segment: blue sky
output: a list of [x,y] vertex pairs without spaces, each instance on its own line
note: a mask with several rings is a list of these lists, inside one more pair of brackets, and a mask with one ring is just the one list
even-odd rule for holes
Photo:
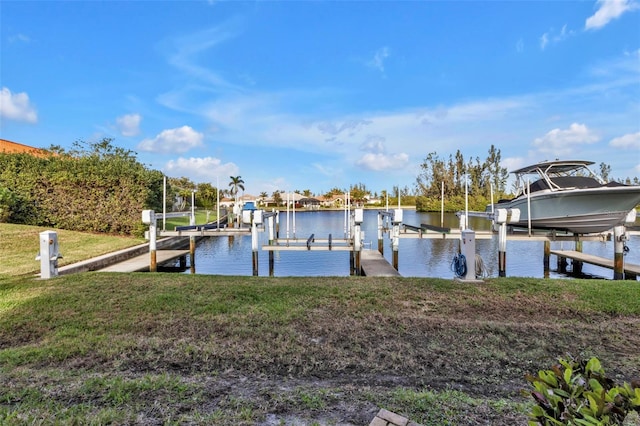
[[373,193],[396,186],[412,188],[427,154],[434,151],[445,160],[459,149],[465,157],[485,159],[491,143],[501,150],[504,166],[511,169],[544,159],[585,159],[610,164],[614,178],[640,176],[640,2],[636,0],[604,1],[201,1],[64,1],[4,1],[0,1],[0,138],[38,147],[114,138],[114,145],[135,151],[140,161],[171,176],[228,187],[229,176],[242,176],[247,194],[308,189],[317,194],[363,182]]

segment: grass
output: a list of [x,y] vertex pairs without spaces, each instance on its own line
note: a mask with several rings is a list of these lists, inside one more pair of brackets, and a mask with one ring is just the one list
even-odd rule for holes
[[[37,273],[40,269],[40,263],[34,259],[39,252],[39,234],[52,228],[0,223],[0,260],[0,279],[4,276]],[[93,257],[143,243],[144,239],[98,234],[93,234],[57,229],[53,229],[57,232],[60,250],[63,257],[59,262],[59,266],[75,263]]]
[[[0,278],[18,275],[38,273],[40,269],[40,263],[34,259],[39,252],[39,234],[44,231],[53,230],[57,232],[60,250],[63,258],[59,260],[59,266],[71,264],[103,254],[112,252],[137,245],[145,242],[144,238],[138,238],[99,234],[94,234],[42,227],[0,223],[0,270]],[[189,225],[190,217],[167,218],[166,230],[173,230],[175,226]],[[200,224],[215,220],[215,211],[209,212],[197,210],[196,215],[196,223]],[[157,223],[162,227],[162,220]]]
[[[127,274],[87,273],[42,280],[17,273],[0,279],[0,423],[11,425],[34,424],[259,424],[368,424],[381,407],[425,425],[524,424],[532,402],[520,393],[527,385],[524,374],[548,368],[559,355],[599,356],[609,376],[620,383],[638,375],[640,336],[640,288],[637,282],[508,278],[492,279],[475,286],[447,280],[419,278],[329,277],[244,277],[141,273]],[[6,225],[0,225],[4,243],[17,247],[25,232],[8,233]],[[92,236],[77,239],[81,251],[97,250]],[[640,425],[637,415],[626,424]]]
[[[526,386],[523,374],[540,369],[565,352],[598,355],[617,377],[628,381],[640,361],[637,351],[640,339],[634,331],[640,323],[640,290],[634,282],[616,282],[614,287],[602,281],[550,280],[547,286],[530,279],[495,279],[477,287],[440,279],[339,277],[323,278],[230,277],[176,274],[121,274],[89,273],[44,280],[16,276],[0,283],[0,395],[0,420],[18,425],[17,416],[30,421],[51,416],[71,422],[133,422],[140,418],[204,424],[217,417],[248,425],[264,420],[269,413],[281,413],[331,425],[331,413],[348,403],[371,415],[371,407],[383,407],[425,424],[462,424],[469,419],[489,419],[493,425],[522,421],[529,405],[517,392]],[[599,296],[611,296],[605,304],[597,304]],[[227,384],[245,380],[246,387]]]

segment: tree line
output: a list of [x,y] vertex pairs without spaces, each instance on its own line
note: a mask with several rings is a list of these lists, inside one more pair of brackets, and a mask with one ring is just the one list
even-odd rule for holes
[[[145,209],[162,210],[165,175],[159,171],[150,169],[138,161],[134,152],[114,146],[110,137],[94,143],[76,141],[68,151],[54,145],[41,156],[0,152],[0,221],[91,232],[102,232],[116,234],[141,235],[144,230],[141,220],[141,211]],[[491,200],[492,191],[495,200],[509,195],[506,186],[509,172],[501,165],[501,151],[492,144],[484,161],[477,157],[466,160],[460,151],[443,160],[435,151],[430,153],[422,160],[414,188],[394,186],[391,191],[372,192],[362,183],[353,184],[347,189],[333,188],[322,195],[328,197],[339,196],[350,193],[352,203],[359,203],[372,197],[379,200],[378,205],[415,205],[418,211],[439,211],[444,199],[444,209],[449,212],[462,210],[465,206],[465,194],[468,194],[468,205],[470,210],[483,210]],[[196,191],[196,206],[209,210],[215,208],[218,198],[229,197],[236,198],[245,188],[242,176],[231,176],[226,189],[218,188],[207,182],[197,184],[185,177],[167,177],[167,210],[184,210],[191,205],[192,193]],[[276,190],[271,194],[272,206],[283,206],[286,200],[283,191]],[[600,172],[604,180],[609,180],[610,167],[602,162]],[[306,197],[314,196],[310,190],[295,190]],[[638,177],[623,182],[638,184]],[[259,197],[265,201],[269,195],[263,191]]]
[[418,211],[439,211],[444,200],[444,211],[455,211],[462,210],[465,206],[465,195],[468,194],[468,201],[469,209],[484,211],[485,207],[491,200],[492,190],[495,199],[505,196],[508,174],[508,170],[500,165],[502,159],[500,150],[491,144],[486,159],[482,160],[478,157],[466,160],[460,150],[456,151],[455,155],[449,155],[448,159],[443,159],[435,152],[429,153],[420,165],[421,171],[416,180],[417,195],[416,200],[416,207]]

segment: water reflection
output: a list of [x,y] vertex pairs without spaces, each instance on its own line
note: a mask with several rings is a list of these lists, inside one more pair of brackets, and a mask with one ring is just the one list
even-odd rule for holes
[[[426,239],[413,239],[401,238],[399,243],[398,268],[401,275],[408,277],[429,277],[452,278],[451,262],[459,246],[458,240]],[[199,243],[196,250],[196,273],[200,274],[249,276],[253,274],[251,236],[205,238]],[[274,256],[274,276],[349,276],[349,251],[275,251]],[[327,239],[330,233],[333,239],[345,238],[344,211],[332,211],[308,212],[296,212],[295,219],[291,213],[287,222],[286,212],[280,213],[280,237],[305,242],[312,233],[317,239]],[[544,277],[542,241],[507,241],[507,276]],[[476,239],[476,251],[481,257],[489,276],[498,276],[497,254],[498,250],[497,236],[490,240]],[[366,249],[377,249],[377,210],[365,210],[363,228]],[[441,226],[441,217],[439,213],[420,213],[413,210],[403,210],[403,223],[416,226],[425,223]],[[602,257],[613,259],[613,242],[583,242],[583,252]],[[640,236],[632,236],[628,244],[630,251],[625,258],[626,262],[640,264]],[[269,276],[269,255],[268,251],[258,250],[258,271],[260,276]],[[611,279],[614,271],[591,265],[584,265],[583,273]],[[470,227],[477,231],[490,229],[490,222],[481,218],[470,218]],[[452,214],[444,214],[444,227],[458,228],[458,218]],[[383,240],[384,257],[391,263],[392,252],[388,233]],[[574,244],[566,242],[551,242],[551,249],[574,249]],[[268,234],[262,231],[259,235],[259,246],[268,244]],[[552,255],[551,268],[556,269],[556,258]],[[550,277],[565,276],[551,271]]]

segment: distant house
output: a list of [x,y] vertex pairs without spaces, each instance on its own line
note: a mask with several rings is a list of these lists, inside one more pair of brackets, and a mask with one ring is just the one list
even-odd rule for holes
[[3,139],[0,139],[0,152],[5,153],[11,154],[26,153],[36,156],[41,157],[47,156],[48,152],[44,149],[33,147],[18,143]]
[[341,195],[336,195],[329,197],[322,196],[318,197],[318,199],[323,207],[330,208],[342,208],[345,203],[345,194],[339,194]]
[[303,208],[309,210],[319,210],[321,205],[321,203],[319,199],[308,197],[310,198],[301,198],[298,202],[299,205]]

